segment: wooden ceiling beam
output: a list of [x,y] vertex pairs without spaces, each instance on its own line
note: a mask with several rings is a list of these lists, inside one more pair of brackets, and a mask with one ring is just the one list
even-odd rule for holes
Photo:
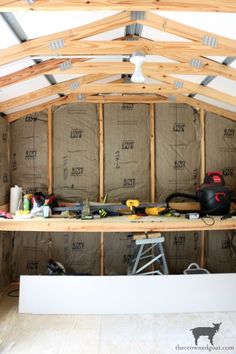
[[[13,84],[42,75],[66,74],[91,74],[96,73],[108,75],[125,74],[132,74],[134,71],[134,65],[129,62],[88,62],[87,59],[73,59],[68,61],[68,66],[66,70],[62,69],[61,65],[67,62],[62,59],[53,59],[25,68],[12,74],[0,77],[0,87],[7,86]],[[148,62],[143,64],[143,71],[146,77],[153,71],[158,73],[175,74],[183,74],[216,75],[214,68],[208,65],[204,65],[198,69],[191,66],[190,63],[150,63]],[[236,69],[232,69],[232,72],[235,72],[234,75],[235,81],[236,79]]]
[[208,87],[193,83],[192,82],[163,74],[152,72],[150,76],[154,79],[162,82],[165,85],[149,84],[131,84],[117,83],[99,84],[94,81],[103,79],[107,77],[107,75],[97,74],[86,75],[79,78],[70,80],[51,86],[46,87],[0,103],[0,111],[4,112],[15,107],[57,94],[67,94],[73,92],[86,94],[109,93],[119,93],[142,94],[148,94],[152,93],[161,95],[165,93],[169,94],[190,93],[195,94],[197,93],[228,104],[235,105],[236,97],[224,93]]
[[[0,77],[0,87],[8,86],[14,84],[18,83],[22,81],[31,79],[38,76],[43,75],[49,74],[53,73],[53,70],[57,70],[65,61],[64,59],[51,59],[25,68],[15,72],[14,73],[3,76]],[[88,59],[79,58],[75,58],[77,59],[70,59],[71,65],[77,64],[76,63],[84,61]],[[62,70],[58,69],[58,73],[64,73]]]
[[47,44],[40,46],[33,46],[31,47],[27,45],[30,41],[18,45],[18,50],[10,48],[1,50],[0,55],[0,61],[2,65],[20,58],[33,56],[40,57],[51,57],[60,55],[65,56],[65,60],[69,56],[79,56],[90,55],[94,56],[99,55],[130,55],[136,51],[141,51],[148,55],[157,55],[168,56],[176,53],[187,54],[191,56],[236,56],[236,40],[234,48],[221,45],[215,47],[207,46],[200,42],[168,42],[164,41],[160,42],[152,42],[141,39],[137,41],[81,41],[73,42],[69,41],[65,42],[65,46],[55,51]]
[[[167,86],[155,85],[126,84],[120,83],[98,84],[94,83],[92,84],[81,84],[75,89],[71,88],[70,85],[62,86],[62,84],[55,85],[44,88],[25,95],[19,96],[13,99],[8,100],[0,103],[0,111],[4,112],[15,107],[24,105],[25,104],[33,102],[44,97],[49,97],[60,92],[55,86],[61,85],[61,91],[63,87],[64,89],[62,93],[66,94],[73,92],[85,94],[110,93],[119,93],[142,94],[162,94],[162,92],[170,94],[181,93],[190,93],[189,89],[178,89]],[[78,81],[73,80],[72,85],[74,84],[77,86],[76,82]]]
[[188,97],[183,95],[176,95],[176,102],[183,103],[185,103],[193,107],[198,110],[203,109],[210,112],[214,113],[221,116],[225,118],[232,119],[230,120],[236,121],[236,112],[235,112],[215,106],[211,104],[206,103],[203,101],[199,100],[195,98]]
[[51,100],[43,104],[38,105],[33,107],[15,112],[10,114],[6,116],[6,120],[11,123],[27,115],[42,111],[48,107],[59,106],[64,104],[79,103],[77,102],[84,103],[148,103],[162,103],[167,102],[167,98],[162,96],[156,95],[147,95],[143,96],[137,95],[129,95],[125,96],[123,95],[115,96],[111,95],[91,96],[86,97],[82,100],[78,102],[78,95],[73,93],[54,100]]
[[11,1],[7,0],[0,0],[0,12],[25,10],[26,11],[64,11],[68,10],[72,11],[81,10],[85,11],[104,10],[126,10],[124,9],[140,11],[154,10],[177,11],[193,11],[216,12],[236,12],[236,4],[234,0],[226,0],[222,2],[221,0],[208,0],[207,2],[202,0],[197,1],[191,0],[144,0],[135,0],[137,1],[129,0],[124,1],[118,0],[92,0],[88,1],[80,0],[37,0],[29,6],[25,0],[15,0]]
[[101,20],[96,21],[80,27],[60,32],[30,40],[26,42],[12,46],[8,48],[1,49],[0,56],[0,61],[1,65],[16,61],[28,56],[33,55],[42,55],[46,53],[57,55],[61,51],[58,49],[53,49],[57,45],[66,47],[72,42],[92,36],[121,27],[136,23],[136,20],[131,19],[131,12],[125,11],[120,13],[110,16]]
[[[84,103],[148,103],[164,103],[168,102],[168,98],[163,96],[155,95],[129,95],[125,96],[123,95],[119,96],[109,95],[103,95],[99,96],[88,96],[83,100],[79,102]],[[11,123],[18,119],[30,114],[42,111],[48,107],[59,106],[65,104],[73,103],[78,102],[78,95],[73,93],[63,97],[57,99],[51,100],[43,104],[39,105],[10,114],[6,116],[7,121]],[[204,102],[200,100],[182,95],[176,94],[176,103],[184,103],[189,105],[193,107],[198,110],[203,109],[207,111],[215,113],[223,117],[236,121],[236,113]]]
[[[217,75],[233,80],[235,80],[235,77],[236,69],[233,68],[224,64],[218,62],[212,59],[206,58],[203,56],[193,56],[189,54],[183,53],[177,52],[179,53],[174,53],[168,54],[167,58],[170,59],[174,60],[180,63],[186,63],[190,64],[191,63],[193,59],[198,60],[204,68],[205,69],[209,68],[210,70],[214,71],[213,77],[214,75],[218,76]],[[144,39],[149,42],[153,42],[152,40],[145,38],[141,37]]]
[[236,97],[206,86],[201,86],[203,85],[193,83],[189,81],[178,78],[172,76],[156,74],[152,74],[152,78],[156,80],[158,80],[164,83],[165,84],[169,84],[173,87],[181,87],[182,89],[186,89],[193,94],[198,94],[226,103],[231,105],[235,105],[236,103]]
[[104,75],[92,74],[91,75],[83,76],[79,78],[70,80],[57,84],[48,86],[44,88],[36,90],[26,94],[8,100],[0,103],[0,111],[4,112],[15,107],[30,103],[43,98],[52,96],[56,94],[66,94],[71,92],[75,88],[87,83],[103,79],[107,76]]
[[183,38],[193,41],[199,41],[203,43],[204,39],[207,40],[206,36],[211,39],[215,37],[216,41],[215,43],[212,39],[211,45],[215,45],[217,47],[225,46],[233,49],[236,45],[236,41],[232,39],[225,37],[221,36],[217,34],[206,31],[174,21],[165,17],[155,14],[151,12],[146,12],[144,20],[138,18],[137,22],[140,24],[145,25],[152,28],[176,35]]

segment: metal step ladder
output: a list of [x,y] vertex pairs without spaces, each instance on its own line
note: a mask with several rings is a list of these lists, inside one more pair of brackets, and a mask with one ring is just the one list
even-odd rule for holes
[[[128,269],[128,275],[168,275],[169,273],[165,255],[163,246],[164,238],[160,236],[154,237],[150,234],[145,233],[145,238],[138,238],[133,237],[133,240],[136,244],[136,254],[133,259],[131,259]],[[145,271],[149,267],[153,267],[151,271]]]

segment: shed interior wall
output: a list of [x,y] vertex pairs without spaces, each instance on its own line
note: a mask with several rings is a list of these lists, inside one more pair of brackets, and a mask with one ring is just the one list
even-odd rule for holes
[[[201,155],[201,126],[198,112],[189,106],[182,104],[155,104],[155,149],[151,150],[150,104],[107,104],[103,105],[104,173],[104,181],[101,182],[99,173],[101,173],[100,144],[101,124],[99,124],[99,105],[78,103],[57,107],[52,110],[53,127],[52,142],[52,190],[62,199],[72,201],[80,201],[89,196],[89,200],[100,201],[102,183],[104,183],[104,196],[107,192],[109,201],[137,197],[144,201],[154,201],[151,191],[154,182],[155,200],[163,201],[168,194],[178,191],[194,193],[196,183],[200,183]],[[20,274],[45,274],[47,261],[50,256],[63,263],[69,272],[99,274],[100,260],[100,234],[50,233],[25,233],[1,233],[0,242],[1,246],[0,261],[1,266],[0,277],[0,287],[12,279],[17,279]],[[3,146],[0,156],[0,177],[3,181],[0,190],[0,199],[2,204],[7,204],[10,182],[9,174],[8,151],[10,145],[11,157],[11,184],[18,184],[27,192],[41,191],[47,193],[48,179],[47,110],[21,118],[10,125],[11,145],[9,141],[9,128],[4,119],[0,119],[0,134]],[[205,143],[206,171],[218,169],[223,172],[226,182],[236,191],[235,177],[236,169],[236,122],[207,112],[205,119]],[[235,232],[207,232],[205,240],[206,244],[206,267],[212,272],[236,272]],[[171,273],[181,273],[190,263],[199,261],[200,239],[198,232],[180,233],[167,233],[165,244],[167,259]],[[105,274],[126,274],[127,266],[133,251],[132,243],[126,234],[113,234],[105,234],[104,240],[105,260]],[[151,161],[155,162],[155,182],[151,176]]]

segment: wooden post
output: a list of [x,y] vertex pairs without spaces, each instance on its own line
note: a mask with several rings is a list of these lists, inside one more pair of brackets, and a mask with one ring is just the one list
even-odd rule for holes
[[200,126],[201,132],[200,151],[200,183],[203,183],[205,175],[205,155],[206,151],[205,140],[205,110],[201,109],[200,110]]
[[[156,177],[155,168],[156,164],[155,163],[155,156],[156,158],[155,149],[155,106],[152,102],[152,104],[150,104],[150,192],[151,202],[153,203],[155,202],[156,188],[156,182],[155,175]],[[154,264],[152,263],[151,267],[151,271],[154,271]],[[151,252],[153,259],[154,257],[154,249],[152,249]]]
[[205,231],[201,231],[200,238],[200,266],[203,267],[205,266]]
[[52,135],[53,131],[52,124],[52,108],[50,107],[48,107],[48,194],[51,194],[53,190],[53,185],[52,179],[53,181],[52,161]]
[[103,104],[99,103],[98,105],[99,125],[99,199],[101,203],[104,197],[104,125],[103,108]]
[[[99,103],[98,106],[99,129],[99,201],[102,202],[104,197],[104,119],[103,104]],[[100,275],[104,275],[104,234],[105,233],[101,232],[100,237]]]
[[[200,126],[201,132],[200,151],[200,183],[203,183],[206,171],[206,157],[205,159],[206,153],[205,134],[205,110],[201,109],[200,110]],[[205,262],[205,231],[201,231],[200,238],[200,266],[204,268]]]
[[105,275],[104,264],[104,234],[105,233],[101,232],[100,237],[100,275]]
[[155,202],[156,190],[156,177],[155,179],[156,174],[155,167],[156,167],[156,163],[155,158],[156,158],[155,149],[155,106],[154,104],[150,104],[150,186],[151,202]]

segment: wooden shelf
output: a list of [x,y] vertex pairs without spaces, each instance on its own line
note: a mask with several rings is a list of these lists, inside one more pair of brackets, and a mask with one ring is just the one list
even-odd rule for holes
[[39,218],[23,220],[15,219],[12,220],[0,219],[0,231],[19,231],[52,232],[162,232],[187,231],[220,230],[232,230],[236,229],[236,219],[227,219],[222,221],[219,217],[214,217],[214,224],[212,225],[212,219],[204,219],[205,223],[202,219],[194,220],[188,220],[183,217],[178,218],[174,217],[156,217],[146,216],[134,221],[129,219],[128,216],[121,216],[119,217],[108,217],[104,219],[96,219],[88,221],[73,219],[51,218],[49,219]]

